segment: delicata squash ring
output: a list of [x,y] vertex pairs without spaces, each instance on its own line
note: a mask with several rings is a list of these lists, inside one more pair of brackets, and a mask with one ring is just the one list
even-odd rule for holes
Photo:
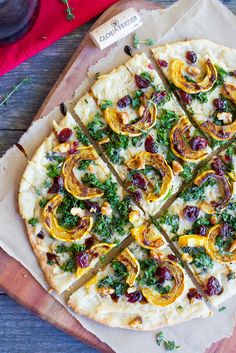
[[105,109],[104,114],[105,119],[112,130],[118,134],[132,137],[139,136],[145,131],[149,130],[154,126],[156,122],[157,110],[154,103],[145,107],[142,117],[136,122],[132,124],[128,123],[129,124],[124,124],[122,120],[122,114],[127,114],[118,111],[115,108],[109,107]]
[[145,168],[145,164],[153,167],[159,171],[162,177],[162,184],[160,188],[159,194],[156,194],[152,192],[149,192],[146,197],[147,201],[150,202],[154,202],[163,198],[168,192],[171,187],[172,183],[173,176],[171,168],[170,168],[165,159],[162,155],[155,153],[144,152],[140,152],[132,159],[127,162],[127,165],[131,170],[134,169],[140,170]]
[[88,253],[89,257],[89,261],[90,265],[88,267],[84,268],[82,268],[78,266],[77,269],[76,274],[78,279],[80,277],[90,270],[91,266],[91,263],[94,259],[106,254],[113,248],[117,245],[115,244],[101,243],[93,245],[89,250],[85,251]]
[[175,59],[171,61],[170,68],[170,73],[171,79],[175,86],[190,94],[195,94],[201,92],[205,92],[211,89],[213,86],[217,78],[217,71],[209,58],[205,62],[205,66],[204,70],[206,73],[204,78],[197,82],[191,82],[187,81],[182,72],[184,68],[184,62],[178,59]]
[[172,129],[170,133],[170,139],[171,149],[174,154],[181,159],[187,162],[194,162],[203,160],[207,155],[208,153],[203,150],[199,150],[197,151],[193,150],[189,144],[187,144],[184,137],[187,131],[192,126],[189,120],[186,116],[183,116],[179,121]]
[[169,305],[177,300],[178,297],[183,293],[184,289],[184,274],[183,269],[179,265],[175,263],[170,260],[164,260],[160,265],[167,268],[171,274],[174,282],[174,284],[171,290],[166,294],[161,294],[154,290],[150,288],[141,288],[142,293],[148,302],[153,305],[160,306],[165,306]]
[[134,286],[133,285],[140,272],[140,266],[138,261],[134,256],[131,251],[127,248],[115,259],[118,261],[119,261],[124,264],[127,269],[128,273],[128,275],[126,279],[126,283],[130,286]]
[[140,226],[133,228],[130,230],[131,234],[140,246],[147,249],[155,249],[159,248],[165,244],[165,242],[162,237],[156,232],[152,229],[150,228],[148,224],[144,224]]
[[62,169],[62,173],[64,177],[64,186],[66,190],[76,198],[82,200],[103,196],[103,191],[98,188],[91,188],[86,186],[79,182],[74,173],[73,170],[77,163],[83,160],[96,160],[98,157],[97,153],[93,147],[94,146],[89,146],[85,147],[79,147],[78,152],[67,157],[65,161]]
[[221,223],[220,225],[216,225],[211,228],[210,229],[207,236],[207,241],[206,250],[209,255],[215,260],[218,262],[222,263],[229,262],[236,262],[236,249],[231,252],[227,252],[227,254],[222,254],[216,249],[215,244],[215,240],[218,235],[220,235],[222,226],[223,226]]
[[51,236],[56,239],[61,241],[72,242],[82,239],[91,229],[93,225],[93,217],[82,217],[79,222],[77,226],[69,230],[64,228],[59,225],[56,216],[56,212],[58,207],[64,198],[60,195],[56,195],[48,201],[43,210],[42,219],[43,217],[43,222],[44,226]]
[[218,125],[214,123],[209,120],[208,120],[201,124],[202,131],[203,130],[204,131],[212,137],[217,140],[222,141],[228,140],[232,138],[235,134],[236,130],[236,121],[233,122],[233,123],[226,125]]
[[210,203],[206,201],[202,201],[200,205],[201,209],[208,214],[212,214],[220,210],[224,209],[227,205],[232,195],[232,187],[228,179],[225,175],[220,175],[216,174],[214,170],[211,170],[203,172],[200,175],[195,178],[194,183],[195,185],[200,186],[210,178],[214,179],[218,182],[220,189],[222,193],[222,197],[220,201],[216,202],[217,201],[211,201]]

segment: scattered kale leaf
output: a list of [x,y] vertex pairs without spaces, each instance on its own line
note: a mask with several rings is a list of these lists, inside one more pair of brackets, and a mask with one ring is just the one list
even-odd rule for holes
[[82,143],[82,144],[86,146],[90,145],[90,142],[86,135],[85,135],[79,126],[76,126],[75,128],[76,134],[78,141]]
[[40,219],[34,217],[30,219],[29,218],[28,223],[34,227],[38,224],[39,220]]
[[179,219],[178,215],[168,213],[168,211],[165,211],[163,215],[161,216],[159,220],[160,224],[164,224],[172,226],[171,227],[171,231],[174,233],[176,233],[178,231],[179,227]]

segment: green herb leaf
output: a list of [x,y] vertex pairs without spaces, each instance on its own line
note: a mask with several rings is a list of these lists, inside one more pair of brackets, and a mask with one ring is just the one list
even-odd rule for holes
[[163,344],[166,350],[169,351],[173,351],[179,348],[180,348],[180,346],[175,344],[175,342],[174,341],[166,340],[164,337],[164,335],[162,331],[156,334],[156,342],[159,347],[162,343]]
[[13,86],[9,93],[7,93],[3,98],[1,102],[0,100],[0,106],[7,105],[10,98],[15,92],[19,90],[19,89],[22,85],[27,84],[32,82],[32,78],[25,78],[21,80],[18,84]]
[[104,110],[108,107],[112,107],[113,105],[112,101],[110,100],[104,100],[101,104],[100,106],[101,110]]
[[37,218],[32,218],[28,220],[28,223],[34,227],[39,223],[39,219]]

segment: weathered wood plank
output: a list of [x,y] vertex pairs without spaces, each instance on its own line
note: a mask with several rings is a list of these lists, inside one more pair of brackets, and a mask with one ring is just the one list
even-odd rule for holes
[[85,344],[76,340],[55,328],[48,323],[38,318],[13,301],[13,300],[6,296],[0,294],[0,311],[1,315],[0,326],[0,331],[1,353],[23,353],[27,352],[42,353],[62,352],[71,353],[77,352],[90,353],[97,353],[98,351],[89,347]]
[[11,147],[17,142],[24,132],[24,130],[0,130],[0,157]]

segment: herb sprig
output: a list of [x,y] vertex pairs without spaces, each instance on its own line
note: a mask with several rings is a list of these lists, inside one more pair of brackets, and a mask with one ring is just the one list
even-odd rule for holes
[[61,1],[65,6],[66,4],[66,8],[65,12],[67,21],[71,21],[75,19],[75,16],[73,12],[73,8],[71,8],[69,4],[69,0],[61,0]]
[[0,106],[7,105],[10,98],[16,91],[18,91],[21,86],[25,84],[30,83],[32,82],[32,78],[25,78],[21,80],[17,85],[13,85],[13,87],[12,87],[10,92],[5,95],[0,103]]
[[156,338],[156,342],[159,347],[162,343],[167,351],[173,351],[181,347],[178,345],[173,341],[168,340],[164,338],[164,335],[162,331],[161,330],[158,334],[157,332]]
[[140,40],[135,32],[133,39],[133,44],[136,49],[138,49],[140,46],[140,44],[144,44],[148,46],[152,46],[154,44],[154,40],[150,38],[144,40]]

